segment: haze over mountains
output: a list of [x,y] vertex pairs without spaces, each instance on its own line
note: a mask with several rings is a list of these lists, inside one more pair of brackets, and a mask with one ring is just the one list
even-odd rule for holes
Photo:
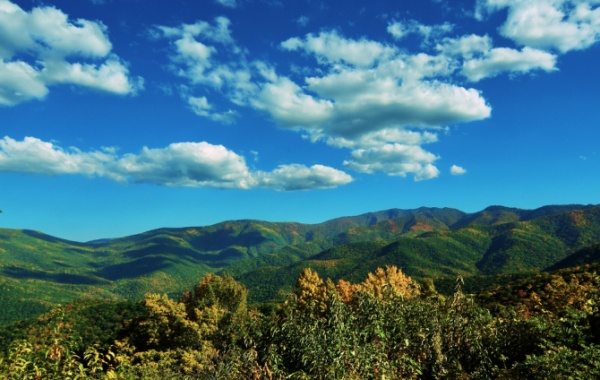
[[318,224],[279,223],[251,220],[228,221],[205,227],[163,228],[121,238],[78,243],[28,230],[0,229],[0,302],[7,307],[0,311],[0,323],[37,314],[57,304],[83,297],[95,297],[109,299],[140,299],[146,292],[167,293],[176,297],[208,273],[228,272],[249,288],[251,301],[267,301],[276,299],[281,290],[291,288],[302,269],[308,267],[315,269],[325,278],[359,281],[376,268],[392,264],[402,268],[405,273],[417,279],[429,277],[439,280],[460,276],[472,276],[526,273],[581,264],[596,260],[600,238],[600,205],[565,205],[561,206],[546,206],[531,211],[494,205],[476,213],[467,213],[451,208],[421,208],[413,210],[394,209],[335,219]]

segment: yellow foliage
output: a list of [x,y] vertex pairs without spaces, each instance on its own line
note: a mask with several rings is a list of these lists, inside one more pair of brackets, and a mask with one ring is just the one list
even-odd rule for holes
[[411,277],[407,276],[399,269],[395,266],[386,266],[386,269],[379,268],[373,273],[369,273],[366,279],[363,283],[356,285],[356,290],[368,293],[380,299],[382,299],[387,296],[398,296],[409,299],[419,295],[420,291],[418,285],[413,281]]
[[[298,307],[301,309],[315,309],[323,313],[327,308],[327,286],[323,280],[319,276],[317,272],[309,268],[305,268],[300,275],[296,283],[296,291],[293,293],[296,295]],[[331,280],[327,282],[332,286]]]
[[202,332],[198,325],[188,320],[185,305],[174,301],[168,298],[167,295],[151,294],[147,294],[145,303],[148,313],[148,319],[140,322],[140,327],[146,332],[148,339],[147,344],[151,346],[161,346],[169,342],[172,344],[183,345],[187,342],[200,340],[202,336]]

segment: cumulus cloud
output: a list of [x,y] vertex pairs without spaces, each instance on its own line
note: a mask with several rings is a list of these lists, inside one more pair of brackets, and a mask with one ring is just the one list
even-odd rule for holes
[[394,38],[399,40],[400,39],[404,38],[409,32],[402,22],[393,22],[388,24],[387,30]]
[[460,57],[462,61],[461,74],[471,81],[476,82],[486,78],[493,77],[504,73],[517,74],[525,74],[535,70],[542,70],[548,72],[556,70],[556,55],[541,50],[525,47],[519,51],[511,48],[494,48],[490,36],[467,35],[459,38],[446,38],[436,45],[436,50],[448,56]]
[[534,70],[552,71],[556,70],[556,56],[552,54],[539,50],[526,47],[520,51],[509,48],[496,48],[492,49],[481,58],[465,61],[461,73],[471,81],[479,81],[484,78],[493,77],[506,72],[517,74],[522,74],[530,72]]
[[144,81],[140,78],[134,79],[128,78],[128,68],[117,56],[112,56],[101,65],[90,64],[59,62],[47,62],[44,72],[44,77],[47,84],[73,84],[107,92],[124,95],[136,92],[143,87]]
[[331,101],[322,99],[318,99],[308,94],[304,93],[303,89],[290,79],[285,77],[279,77],[272,82],[264,84],[258,95],[252,102],[253,106],[258,109],[268,112],[272,118],[282,125],[294,128],[313,129],[318,130],[330,117],[333,105]]
[[297,164],[282,165],[270,173],[260,172],[257,175],[258,184],[261,187],[285,191],[335,188],[349,183],[353,180],[351,176],[344,172],[333,168],[321,165],[314,165],[310,167]]
[[107,28],[101,23],[83,19],[69,20],[68,16],[55,7],[37,7],[28,12],[8,0],[0,0],[0,104],[10,106],[32,99],[43,99],[49,92],[48,86],[59,84],[70,84],[118,94],[132,94],[143,88],[143,79],[130,77],[127,65],[111,52],[112,45],[107,35]]
[[[309,34],[305,37],[288,39],[281,44],[284,49],[313,55],[323,69],[321,75],[304,77],[305,85],[301,86],[287,77],[273,75],[262,85],[252,105],[268,113],[280,126],[302,132],[313,141],[321,140],[333,146],[352,149],[351,158],[343,163],[347,168],[364,173],[382,172],[392,175],[414,174],[416,181],[437,177],[439,172],[432,163],[435,156],[431,154],[426,162],[421,161],[423,150],[420,145],[437,141],[436,131],[445,125],[484,119],[490,116],[491,108],[477,90],[445,82],[437,78],[450,76],[457,66],[447,55],[408,54],[391,47],[371,41],[345,39],[335,32],[324,32],[318,35]],[[356,60],[352,49],[360,45],[369,53]]]
[[[295,37],[282,42],[281,47],[289,52],[299,52],[313,56],[321,67],[316,74],[304,76],[304,86],[289,78],[275,74],[265,83],[259,86],[259,92],[252,104],[256,108],[266,112],[282,127],[299,131],[313,141],[324,141],[332,146],[351,149],[351,157],[343,163],[349,169],[365,173],[383,172],[392,175],[413,174],[416,181],[437,177],[440,173],[433,164],[436,156],[425,151],[421,145],[438,141],[437,131],[446,125],[484,119],[490,116],[491,108],[476,89],[462,87],[443,79],[449,78],[458,66],[450,54],[431,55],[426,53],[411,54],[391,46],[365,39],[347,39],[335,31],[308,34],[302,38]],[[451,31],[450,24],[428,28],[418,23],[401,24],[395,23],[388,26],[390,33],[398,32],[417,33],[426,38]]]
[[[388,63],[388,65],[370,69],[349,68],[325,76],[307,78],[306,82],[309,93],[288,78],[278,77],[272,82],[265,84],[253,104],[256,108],[266,111],[281,126],[304,132],[313,141],[322,140],[333,146],[352,149],[351,158],[343,163],[346,168],[365,173],[383,172],[392,175],[414,174],[416,180],[435,178],[440,172],[431,164],[435,159],[434,155],[423,150],[420,145],[437,141],[437,134],[426,129],[436,130],[447,124],[481,119],[489,116],[490,108],[477,91],[447,84],[437,81],[423,81],[408,77],[406,82],[395,81],[391,73],[393,64],[407,68],[410,64],[402,62]],[[411,70],[398,70],[405,75]]]
[[[210,24],[199,20],[196,24],[157,28],[162,36],[172,41],[173,72],[188,80],[188,85],[214,91],[210,94],[225,95],[235,106],[251,108],[265,113],[281,128],[297,132],[312,142],[321,141],[333,147],[349,150],[349,156],[343,163],[346,168],[363,173],[384,173],[397,176],[412,175],[416,181],[438,177],[439,172],[434,163],[439,157],[425,149],[424,145],[438,142],[439,134],[445,127],[490,118],[492,108],[473,83],[501,75],[515,76],[556,70],[557,56],[539,46],[507,47],[497,46],[490,35],[456,35],[453,24],[426,25],[413,20],[388,22],[387,30],[396,42],[411,34],[422,38],[419,52],[406,47],[366,38],[348,38],[338,31],[328,30],[287,38],[278,46],[290,55],[301,55],[315,63],[304,67],[294,66],[287,75],[268,62],[249,59],[250,53],[236,44],[227,19],[221,18]],[[188,103],[197,114],[214,120],[227,121],[230,110],[215,110],[208,95],[189,95]],[[509,16],[531,2],[512,0],[489,0],[478,3],[479,15],[508,7]],[[596,10],[578,5],[567,12],[574,15],[576,7],[578,19],[593,20]],[[535,0],[535,4],[567,4],[568,0]]]
[[[328,135],[347,137],[356,137],[369,133],[391,128],[435,128],[449,124],[483,119],[489,117],[491,109],[477,90],[465,88],[437,81],[406,80],[402,81],[392,75],[380,75],[387,68],[383,67],[378,70],[349,70],[320,77],[307,78],[308,88],[325,99],[333,99],[330,117],[322,127]],[[405,67],[404,61],[394,62]]]
[[0,104],[5,105],[14,105],[30,99],[41,99],[45,97],[49,91],[39,73],[35,68],[24,62],[6,62],[0,59]]
[[437,142],[438,138],[437,133],[426,131],[413,131],[391,128],[389,129],[383,129],[373,132],[365,134],[359,137],[348,138],[340,137],[330,137],[326,140],[329,145],[341,148],[376,147],[390,143],[396,143],[408,145],[420,145]]
[[238,115],[237,111],[230,110],[223,112],[212,112],[213,106],[209,104],[206,97],[198,97],[190,96],[188,98],[188,102],[193,112],[200,116],[206,117],[214,121],[223,123],[228,124],[234,123]]
[[315,55],[320,62],[333,64],[338,63],[345,63],[357,66],[370,66],[376,61],[384,58],[392,53],[394,49],[377,42],[364,39],[358,40],[354,40],[343,38],[335,31],[323,32],[317,35],[310,34],[306,35],[304,39],[296,38],[289,39],[281,43],[282,48],[289,51],[302,50],[308,53]]
[[197,143],[187,142],[185,143],[174,143],[164,148],[153,149],[144,147],[140,154],[127,154],[115,161],[109,166],[111,176],[118,179],[129,180],[138,183],[149,183],[170,186],[181,186],[200,187],[205,186],[231,188],[248,188],[253,184],[244,158],[220,145],[214,145],[204,142]]
[[421,146],[396,144],[387,144],[382,146],[354,150],[349,160],[344,161],[344,166],[355,171],[372,174],[378,172],[382,172],[392,175],[405,177],[408,173],[413,173],[416,181],[438,177],[439,171],[432,164],[437,158],[435,155],[422,149]]
[[468,60],[474,57],[490,51],[493,45],[491,38],[487,35],[483,36],[472,34],[470,35],[462,36],[458,38],[444,38],[441,42],[437,44],[436,49],[446,55],[453,56],[458,56]]
[[150,36],[156,39],[167,39],[171,45],[170,59],[172,72],[188,81],[189,85],[184,94],[184,98],[196,114],[217,121],[228,123],[235,121],[236,112],[232,110],[223,111],[215,110],[209,104],[209,99],[206,95],[200,96],[194,94],[196,88],[212,89],[219,94],[226,92],[233,103],[241,106],[246,105],[256,91],[256,85],[252,80],[252,69],[246,60],[244,50],[237,46],[230,30],[230,20],[225,17],[216,17],[212,23],[201,21],[191,24],[183,24],[175,27],[165,26],[155,26],[150,31]]
[[456,165],[452,165],[450,169],[450,173],[453,175],[461,175],[466,174],[467,170],[462,167]]
[[483,0],[478,3],[478,15],[481,19],[487,14],[504,9],[508,9],[508,17],[500,29],[500,33],[521,45],[544,50],[557,50],[563,53],[573,50],[579,50],[587,48],[600,40],[600,8],[597,1],[563,0],[537,0],[533,1],[511,0]]
[[115,181],[126,183],[146,183],[164,186],[235,188],[239,189],[264,188],[282,191],[321,189],[333,188],[350,183],[354,179],[345,172],[322,165],[306,166],[297,164],[283,165],[270,172],[260,171],[251,171],[247,166],[245,158],[221,145],[215,145],[204,142],[188,142],[174,143],[162,148],[152,148],[144,147],[139,154],[129,153],[119,156],[114,147],[85,152],[73,147],[65,149],[50,142],[46,142],[33,137],[26,137],[21,142],[5,136],[0,142],[0,172],[9,172],[30,174],[53,175],[75,174],[108,178]]
[[55,175],[68,174],[104,175],[104,164],[111,162],[115,158],[113,150],[108,148],[100,151],[94,151],[85,153],[75,148],[64,149],[49,142],[45,142],[33,137],[26,137],[20,142],[5,136],[0,142],[0,172],[9,172],[33,174]]
[[427,180],[432,179],[438,177],[440,172],[438,168],[431,164],[427,164],[418,171],[415,173],[414,180],[417,181]]
[[423,39],[424,44],[428,43],[433,39],[438,38],[450,32],[455,28],[451,23],[446,23],[435,25],[429,25],[423,24],[414,20],[409,20],[407,21],[393,21],[388,24],[387,29],[388,33],[393,36],[394,39],[399,40],[410,34],[415,34],[419,36]]

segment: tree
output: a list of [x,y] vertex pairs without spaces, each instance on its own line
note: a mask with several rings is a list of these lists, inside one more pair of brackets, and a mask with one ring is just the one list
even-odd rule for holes
[[336,290],[334,285],[328,278],[327,283],[321,279],[317,272],[309,268],[305,268],[300,275],[296,283],[296,290],[294,291],[299,309],[304,310],[308,310],[319,313],[324,313],[328,308],[329,290]]
[[[212,341],[218,343],[217,347],[222,347],[232,343],[242,335],[248,318],[247,299],[248,292],[245,287],[228,275],[221,276],[210,274],[201,280],[199,284],[194,286],[194,291],[185,293],[180,302],[185,305],[189,319],[198,323],[207,323],[211,321],[215,323],[217,328],[211,336]],[[206,318],[210,315],[214,320]]]
[[[171,299],[166,295],[146,294],[145,305],[146,315],[132,322],[133,331],[129,338],[117,343],[121,356],[131,358],[125,362],[131,378],[179,378],[183,377],[206,378],[206,374],[214,372],[224,359],[231,357],[230,353],[245,335],[248,322],[248,312],[246,302],[247,290],[230,276],[219,276],[212,274],[204,278],[194,288],[192,292],[187,292],[177,301]],[[235,357],[229,361],[238,364],[242,362]]]
[[408,299],[412,298],[420,294],[419,286],[410,277],[405,275],[400,269],[393,265],[391,266],[386,266],[385,270],[378,267],[375,273],[369,273],[366,280],[357,286],[358,290],[368,293],[380,299],[390,295],[402,297]]

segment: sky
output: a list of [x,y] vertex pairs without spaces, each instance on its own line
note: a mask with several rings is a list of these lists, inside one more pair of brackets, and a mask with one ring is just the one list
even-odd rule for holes
[[0,211],[0,228],[33,229],[74,241],[126,236],[161,227],[205,226],[227,220],[252,219],[317,223],[334,218],[393,208],[450,207],[473,213],[493,204],[530,209],[551,204],[600,204],[600,0],[325,0],[179,0],[167,1],[127,0],[0,1]]

